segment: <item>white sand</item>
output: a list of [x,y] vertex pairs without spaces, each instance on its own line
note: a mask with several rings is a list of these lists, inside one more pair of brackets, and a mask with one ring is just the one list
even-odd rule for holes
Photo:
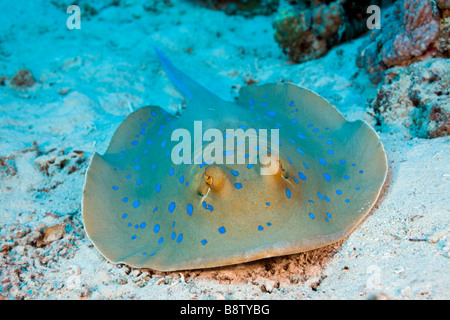
[[[7,164],[0,167],[0,296],[9,299],[36,298],[71,299],[75,298],[202,299],[317,299],[341,298],[450,299],[450,244],[449,209],[450,189],[450,138],[403,140],[401,136],[380,133],[389,159],[390,177],[384,195],[368,218],[343,243],[312,252],[217,269],[186,272],[163,273],[114,265],[104,259],[86,237],[82,226],[81,199],[86,169],[93,152],[104,153],[114,131],[127,114],[145,105],[159,105],[172,113],[180,107],[180,98],[159,66],[151,45],[155,43],[182,69],[221,97],[230,100],[236,95],[236,89],[250,79],[263,83],[289,80],[313,90],[327,98],[350,120],[363,119],[374,125],[373,119],[366,112],[369,100],[376,96],[376,88],[355,65],[356,50],[361,43],[361,39],[336,47],[326,57],[299,65],[291,65],[273,40],[271,23],[274,17],[258,17],[247,19],[201,8],[187,1],[171,0],[172,8],[160,0],[147,11],[136,1],[128,0],[126,6],[105,8],[89,19],[82,15],[82,30],[67,30],[65,11],[43,1],[0,1],[0,12],[4,13],[0,26],[0,75],[11,79],[21,67],[30,70],[38,83],[26,92],[0,85],[0,156]],[[42,230],[53,225],[62,225],[59,233],[45,234]]]

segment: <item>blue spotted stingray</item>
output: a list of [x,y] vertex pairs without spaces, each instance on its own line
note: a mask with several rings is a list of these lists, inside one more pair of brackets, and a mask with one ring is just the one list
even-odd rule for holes
[[[144,107],[129,115],[117,129],[104,156],[95,153],[88,170],[83,195],[83,217],[88,236],[101,253],[112,262],[167,271],[215,267],[311,250],[337,241],[347,236],[370,211],[378,197],[386,177],[387,165],[385,152],[378,136],[364,121],[347,121],[335,107],[313,92],[289,83],[254,85],[242,88],[236,103],[222,100],[180,71],[160,52],[156,51],[167,75],[185,98],[187,107],[180,116],[174,116],[156,106]],[[279,129],[277,170],[272,175],[261,175],[261,162],[252,163],[247,156],[244,163],[174,163],[171,153],[179,141],[172,141],[171,135],[175,129],[182,128],[193,131],[193,121],[202,121],[204,130],[214,128],[223,131],[230,128]],[[212,142],[205,139],[201,145],[204,151]],[[224,150],[223,156],[233,156],[233,150]],[[250,146],[250,138],[244,141],[246,148]]]

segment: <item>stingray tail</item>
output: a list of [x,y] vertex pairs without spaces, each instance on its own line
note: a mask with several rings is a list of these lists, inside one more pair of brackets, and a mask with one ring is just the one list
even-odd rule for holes
[[210,101],[218,98],[217,96],[207,89],[198,83],[175,67],[167,57],[154,45],[153,46],[155,52],[159,59],[159,60],[167,75],[175,86],[176,86],[187,102],[188,102],[194,99],[197,100]]

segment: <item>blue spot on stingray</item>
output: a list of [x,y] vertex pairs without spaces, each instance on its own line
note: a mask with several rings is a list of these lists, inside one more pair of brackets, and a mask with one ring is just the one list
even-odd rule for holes
[[312,203],[316,203],[312,200],[308,200],[308,202]]
[[169,175],[172,176],[174,173],[174,168],[171,168],[169,171]]
[[141,159],[137,158],[132,161],[135,163],[139,161]]
[[250,99],[249,102],[249,104],[253,104],[254,103],[254,99]]
[[208,207],[206,201],[203,201],[202,206],[203,204],[204,209],[207,209]]
[[172,226],[172,228],[175,227],[175,221],[173,221]]
[[315,217],[313,213],[309,213],[309,215],[311,219],[315,219]]
[[126,197],[121,200],[125,203],[128,201],[128,197]]
[[132,204],[133,207],[136,208],[140,206],[140,201],[138,200],[136,201]]
[[340,190],[336,190],[336,194],[338,195],[342,195],[342,191]]
[[298,175],[300,179],[305,181],[306,179],[307,181],[307,177],[301,172],[298,172]]
[[179,180],[179,184],[180,182],[182,184],[184,181],[184,176],[181,176]]
[[176,243],[181,243],[183,238],[183,234],[179,234],[176,241],[178,242]]
[[190,217],[193,213],[193,206],[190,204],[188,204],[187,207],[187,213]]
[[345,202],[348,203],[350,202],[350,199],[346,199]]
[[323,174],[325,180],[327,181],[331,181],[331,176],[329,174],[325,173],[326,174]]
[[326,165],[327,163],[324,159],[320,158],[318,159],[319,161],[322,165]]
[[269,206],[270,206],[270,202],[267,202],[266,205]]
[[114,190],[118,190],[118,187],[117,186],[113,186],[112,189]]
[[313,124],[308,124],[307,128],[308,127],[313,127],[315,125]]
[[234,150],[226,150],[228,151],[224,151],[223,154],[224,155],[233,155],[234,154]]
[[148,140],[146,144],[149,145],[153,142],[152,141],[151,139],[149,140]]
[[345,180],[349,180],[351,178],[347,175],[345,175],[344,178]]
[[154,163],[151,168],[153,171],[155,169],[156,165],[156,163]]
[[354,167],[357,165],[354,163],[351,165]]
[[131,178],[131,175],[125,175],[127,176],[124,178],[129,179]]
[[239,172],[234,170],[231,170],[231,173],[235,176],[239,176]]
[[224,226],[223,226],[219,228],[218,231],[221,235],[222,234],[226,233],[226,230]]
[[329,145],[333,143],[334,142],[330,140],[325,143],[328,145]]
[[157,194],[158,193],[159,193],[161,189],[161,185],[162,184],[158,183],[155,190]]
[[208,240],[205,239],[201,240],[201,244],[204,245],[208,244],[207,243],[207,241]]
[[308,169],[310,168],[308,166],[305,162],[304,164],[305,168]]
[[136,140],[131,143],[131,144],[135,146],[138,145],[138,140],[137,142]]
[[135,240],[137,237],[138,236],[134,235],[131,237],[131,240]]
[[288,155],[286,155],[286,157],[291,164],[292,164],[292,162]]
[[158,224],[156,224],[153,229],[154,232],[157,233],[160,231],[160,225]]
[[360,170],[359,173],[362,174],[365,172],[362,170]]
[[297,151],[302,155],[306,154],[303,152],[305,151],[300,150],[302,149],[296,148]]
[[324,199],[329,202],[331,201],[329,197],[325,196],[324,195]]
[[171,235],[171,239],[174,240],[176,236],[176,234],[174,231]]
[[333,150],[328,150],[327,153],[330,154],[330,155],[335,153],[335,151]]
[[347,162],[343,159],[339,161],[341,164],[345,164]]
[[321,131],[317,128],[314,128],[313,131],[314,132],[318,132]]
[[293,119],[290,121],[294,124],[298,123],[298,120],[297,119]]
[[128,223],[128,227],[131,227],[133,225],[130,223]]
[[136,165],[134,169],[137,171],[140,170],[140,166],[138,165],[137,167]]
[[136,184],[137,185],[138,185],[142,184],[143,180],[141,179],[137,181]]
[[287,198],[289,198],[290,200],[291,196],[291,192],[290,189],[287,188],[286,190],[286,194]]
[[168,211],[171,213],[173,213],[175,209],[176,205],[174,202],[171,202],[168,207]]
[[146,226],[146,222],[142,222],[139,227],[142,229],[144,229]]
[[158,240],[158,244],[161,244],[164,240],[164,238],[162,237]]
[[155,207],[153,211],[153,213],[157,211],[158,209],[158,207]]
[[356,187],[356,190],[360,190],[360,187]]
[[292,99],[289,103],[289,106],[293,106],[294,105],[294,101]]
[[327,216],[330,218],[332,218],[332,217],[331,213],[327,212]]
[[323,195],[319,192],[317,194],[319,198],[319,199],[324,200],[324,199]]
[[271,116],[275,116],[276,114],[276,112],[272,110],[266,113]]
[[161,148],[164,148],[166,144],[167,140],[164,140],[161,145]]
[[253,165],[254,164],[248,164],[247,167],[249,169],[251,169]]
[[241,189],[242,188],[242,184],[240,183],[235,183],[236,190],[237,189]]
[[258,229],[259,231],[263,231],[265,229],[260,225],[259,224]]
[[298,138],[303,139],[303,140],[307,138],[302,134],[299,133],[297,134]]
[[268,103],[267,102],[263,102],[262,105],[262,107],[267,107]]
[[126,219],[128,215],[125,213],[122,215],[122,219]]
[[267,226],[270,226],[273,225],[269,222],[267,222]]

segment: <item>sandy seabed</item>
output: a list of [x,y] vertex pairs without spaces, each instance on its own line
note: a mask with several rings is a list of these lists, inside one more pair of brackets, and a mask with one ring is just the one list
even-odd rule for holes
[[[35,1],[0,1],[0,50],[0,133],[0,299],[274,299],[356,299],[379,298],[404,299],[450,299],[450,250],[449,205],[450,193],[450,138],[422,139],[406,139],[399,134],[379,133],[389,159],[389,177],[380,199],[367,219],[344,241],[314,251],[214,269],[164,273],[108,263],[92,245],[83,229],[81,209],[82,190],[89,161],[94,152],[104,153],[117,126],[129,113],[145,105],[158,105],[172,113],[180,109],[181,100],[162,70],[152,49],[152,43],[163,49],[176,65],[224,99],[232,100],[240,87],[254,81],[260,83],[290,81],[316,91],[336,106],[350,120],[363,119],[372,125],[376,124],[367,110],[378,89],[355,64],[357,49],[364,39],[358,39],[334,48],[325,57],[298,65],[289,63],[273,39],[272,16],[245,18],[207,9],[182,0],[148,2],[145,7],[137,1],[129,0],[118,6],[106,6],[96,14],[82,14],[81,30],[67,30],[64,4]],[[27,89],[13,87],[10,81],[21,68],[31,71],[36,83]]]

